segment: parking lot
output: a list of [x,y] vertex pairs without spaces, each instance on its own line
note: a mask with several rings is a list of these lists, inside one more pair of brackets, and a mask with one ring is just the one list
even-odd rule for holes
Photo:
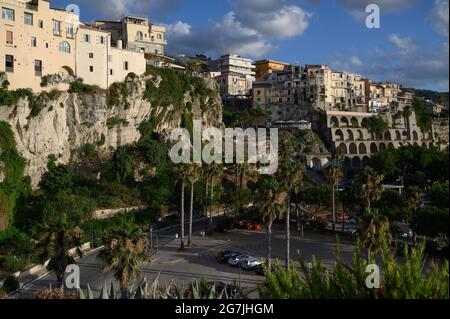
[[[187,284],[192,281],[205,278],[209,281],[218,281],[231,284],[236,283],[250,291],[256,289],[257,285],[263,282],[264,278],[253,271],[246,271],[237,267],[233,267],[227,264],[221,264],[216,261],[217,252],[228,250],[234,250],[259,258],[264,258],[266,254],[266,236],[264,231],[235,230],[230,232],[215,234],[211,237],[202,238],[199,233],[193,239],[194,247],[183,251],[179,251],[179,240],[172,236],[159,239],[163,245],[152,257],[151,262],[143,266],[143,275],[152,280],[160,273],[161,284],[174,280],[179,284]],[[297,255],[297,251],[301,251],[303,257],[310,261],[313,255],[322,259],[326,267],[331,267],[334,261],[335,248],[335,235],[327,233],[305,232],[302,239],[298,231],[292,231],[291,255],[294,260]],[[111,273],[105,275],[101,273],[100,266],[96,253],[83,257],[79,262],[81,277],[81,287],[86,289],[88,282],[94,293],[100,292],[103,282],[109,283],[113,279]],[[282,225],[274,225],[272,244],[273,257],[284,261],[285,251],[285,234]],[[54,275],[50,274],[32,283],[21,293],[20,297],[30,297],[32,293],[55,283]],[[346,262],[351,262],[353,247],[351,241],[341,240],[341,251],[342,259]]]

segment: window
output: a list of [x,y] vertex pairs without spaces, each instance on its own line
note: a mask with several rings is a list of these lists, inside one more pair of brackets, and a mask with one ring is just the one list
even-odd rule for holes
[[91,39],[89,34],[85,34],[84,37],[84,39],[86,43],[90,43],[90,39]]
[[136,40],[138,41],[142,41],[143,39],[143,33],[140,31],[138,31],[136,35]]
[[6,20],[15,21],[15,11],[11,9],[6,8],[2,8],[2,18]]
[[157,37],[159,40],[162,40],[162,35],[160,34],[158,34]]
[[67,24],[66,29],[66,31],[67,37],[72,38],[73,38],[74,34],[74,28],[73,24]]
[[13,45],[13,32],[11,31],[6,31],[6,43],[12,45]]
[[129,66],[128,61],[125,61],[124,64],[124,70],[126,70],[126,72],[129,68]]
[[38,60],[36,60],[34,61],[35,69],[35,76],[42,76],[42,61]]
[[100,44],[105,44],[105,37],[104,36],[100,36]]
[[64,41],[59,44],[59,51],[62,53],[66,54],[70,54],[71,51],[70,44],[67,42]]
[[14,56],[10,55],[6,55],[5,58],[5,68],[6,72],[14,72]]
[[25,25],[29,25],[32,26],[33,24],[33,14],[25,12],[24,15],[24,23]]
[[31,47],[37,47],[37,41],[36,37],[32,37],[31,40]]
[[89,58],[92,59],[94,58],[94,53],[89,53]]
[[90,66],[90,72],[94,72],[94,67],[92,66]]
[[110,69],[110,75],[113,76],[113,69]]
[[44,28],[44,24],[43,20],[39,20],[38,24],[39,28],[42,28],[40,29]]
[[54,35],[61,35],[61,21],[54,20],[53,23],[53,31]]

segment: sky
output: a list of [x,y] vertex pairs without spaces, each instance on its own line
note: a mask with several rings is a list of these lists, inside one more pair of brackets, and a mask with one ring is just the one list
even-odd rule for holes
[[[205,55],[214,58],[227,53],[235,53],[255,60],[268,58],[295,64],[325,64],[336,70],[356,73],[378,81],[394,81],[404,86],[444,91],[449,90],[449,0],[102,0],[52,0],[52,6],[63,8],[70,4],[78,4],[82,21],[89,22],[99,19],[117,19],[126,14],[146,16],[155,24],[161,24],[167,27],[168,54]],[[377,4],[380,9],[380,28],[367,29],[365,21],[367,17],[366,8],[368,4]]]

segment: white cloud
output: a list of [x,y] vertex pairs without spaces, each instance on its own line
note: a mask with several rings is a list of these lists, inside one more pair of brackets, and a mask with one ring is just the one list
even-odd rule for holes
[[245,26],[256,30],[265,35],[280,38],[287,38],[302,35],[309,25],[308,19],[313,15],[303,10],[300,6],[286,4],[285,1],[273,0],[252,1],[246,0],[238,0],[234,2],[234,11],[237,19]]
[[352,56],[350,59],[350,63],[354,65],[359,66],[363,64],[363,63],[360,58],[356,56]]
[[438,33],[446,37],[449,37],[449,0],[435,0],[433,8],[429,14],[428,19]]
[[402,38],[399,35],[395,34],[391,34],[389,37],[389,41],[396,45],[398,49],[399,49],[404,53],[413,52],[416,48],[412,38],[408,37]]
[[276,47],[272,41],[302,35],[309,26],[309,19],[312,15],[298,6],[289,4],[286,0],[230,0],[233,10],[227,13],[219,21],[209,21],[208,25],[201,27],[193,27],[181,21],[167,26],[168,50],[171,54],[206,54],[216,56],[227,53],[234,53],[255,58],[260,58]]

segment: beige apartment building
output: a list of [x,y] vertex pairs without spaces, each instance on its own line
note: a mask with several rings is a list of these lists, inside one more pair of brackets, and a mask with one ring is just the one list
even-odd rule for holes
[[165,38],[166,28],[162,26],[158,26],[150,23],[148,19],[140,17],[126,16],[120,21],[111,21],[99,20],[94,23],[95,27],[111,33],[111,37],[112,45],[115,46],[120,40],[123,44],[124,49],[140,52],[155,56],[164,56],[167,43]]
[[215,79],[219,84],[221,89],[221,95],[223,98],[239,96],[245,96],[249,94],[252,88],[253,83],[255,80],[255,69],[252,60],[244,58],[235,54],[228,54],[222,56],[217,60],[215,62],[217,70],[221,74],[215,77]]
[[138,75],[145,73],[146,69],[146,61],[143,53],[123,49],[121,40],[116,42],[116,47],[111,47],[111,34],[103,30],[97,29],[90,26],[80,25],[76,39],[77,46],[76,59],[76,72],[77,76],[83,79],[85,83],[97,85],[105,89],[115,82],[122,82],[128,74],[132,72]]
[[6,73],[11,89],[24,88],[30,88],[37,92],[41,90],[42,75],[59,74],[61,78],[75,75],[76,64],[75,57],[75,39],[78,22],[78,16],[65,10],[51,9],[49,1],[41,0],[30,1],[10,0],[0,0],[0,5],[2,13],[0,24],[0,72]]
[[[0,0],[0,6],[2,13],[0,24],[0,73],[5,73],[10,85],[9,89],[30,88],[35,92],[54,89],[66,90],[71,82],[78,78],[82,78],[86,84],[97,85],[105,89],[115,82],[123,81],[130,72],[140,75],[145,73],[146,67],[145,53],[134,49],[132,44],[139,42],[136,38],[132,41],[128,39],[134,31],[139,34],[127,17],[122,20],[125,26],[125,47],[123,39],[116,37],[120,30],[111,29],[103,30],[82,24],[76,14],[62,9],[50,8],[50,1],[42,0]],[[155,27],[151,33],[147,26],[147,33],[143,33],[143,42],[148,36],[152,43],[154,36],[154,50],[163,50],[165,44],[164,35],[164,28]],[[43,88],[43,77],[51,78],[49,85]],[[152,50],[149,45],[146,50]]]

